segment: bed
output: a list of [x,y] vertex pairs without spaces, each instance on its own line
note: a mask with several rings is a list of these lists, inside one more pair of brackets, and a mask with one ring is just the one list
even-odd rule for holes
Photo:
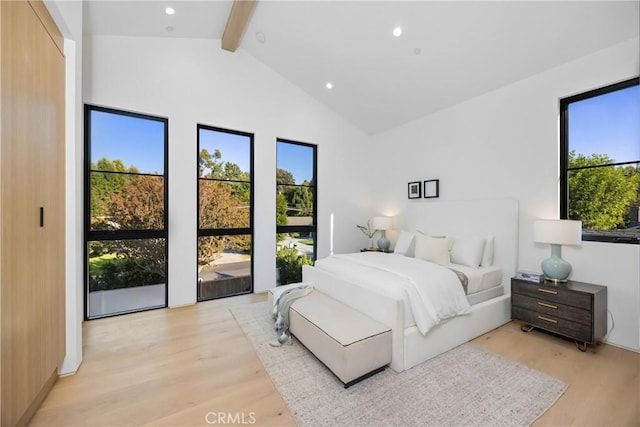
[[[493,262],[488,266],[473,268],[463,265],[436,266],[441,270],[419,264],[431,264],[400,254],[364,253],[339,255],[316,261],[315,267],[303,266],[303,282],[312,284],[316,289],[390,327],[392,331],[392,360],[389,366],[397,372],[403,371],[506,323],[510,320],[509,297],[509,278],[515,274],[518,248],[518,202],[512,199],[447,202],[430,202],[411,203],[398,222],[398,228],[436,237],[449,236],[490,236],[493,240]],[[427,302],[423,310],[406,296],[414,292],[413,287],[398,288],[390,285],[394,280],[391,276],[398,268],[406,278],[412,273],[415,279],[451,281],[456,276],[450,268],[468,276],[467,293],[456,291],[450,306],[435,309],[424,294],[417,298]]]

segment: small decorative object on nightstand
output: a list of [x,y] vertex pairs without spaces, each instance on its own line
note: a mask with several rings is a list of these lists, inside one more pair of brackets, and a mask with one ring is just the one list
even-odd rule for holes
[[598,285],[569,280],[565,283],[557,284],[549,282],[538,283],[516,278],[511,278],[511,319],[525,322],[521,329],[527,333],[535,327],[559,334],[575,340],[577,348],[582,351],[586,351],[587,344],[594,344],[600,341],[607,335],[607,287]]
[[383,251],[388,250],[390,246],[390,242],[386,237],[386,230],[390,230],[393,229],[393,217],[384,216],[386,217],[373,217],[373,229],[381,231],[381,236],[377,243],[379,249]]
[[367,224],[366,227],[362,225],[356,225],[359,230],[363,232],[368,238],[369,240],[369,244],[368,249],[375,249],[373,245],[373,235],[374,235],[376,231],[375,227],[372,227],[371,220],[367,220]]

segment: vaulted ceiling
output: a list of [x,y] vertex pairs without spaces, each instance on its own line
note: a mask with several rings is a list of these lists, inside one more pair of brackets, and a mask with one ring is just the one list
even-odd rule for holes
[[[248,53],[367,133],[374,134],[480,95],[609,46],[639,36],[639,1],[612,2],[492,1],[408,1],[263,1],[258,3],[238,49]],[[133,36],[210,38],[221,39],[232,5],[232,1],[109,1],[91,0],[85,4],[84,33]],[[402,28],[402,36],[394,37],[391,31],[398,26]],[[175,15],[164,14],[167,6],[175,8]],[[329,81],[333,84],[332,90],[325,87]]]

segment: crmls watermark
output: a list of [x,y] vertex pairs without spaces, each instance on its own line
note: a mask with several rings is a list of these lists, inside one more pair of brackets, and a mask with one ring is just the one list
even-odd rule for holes
[[224,425],[233,424],[252,425],[256,423],[255,412],[251,412],[247,413],[243,412],[208,412],[205,416],[205,420],[207,424],[212,425]]

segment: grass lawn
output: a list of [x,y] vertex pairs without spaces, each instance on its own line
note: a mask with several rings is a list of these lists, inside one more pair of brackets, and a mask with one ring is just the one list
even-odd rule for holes
[[92,275],[103,275],[103,267],[106,262],[116,259],[117,255],[114,253],[110,254],[105,254],[97,257],[93,257],[89,259],[89,269]]

